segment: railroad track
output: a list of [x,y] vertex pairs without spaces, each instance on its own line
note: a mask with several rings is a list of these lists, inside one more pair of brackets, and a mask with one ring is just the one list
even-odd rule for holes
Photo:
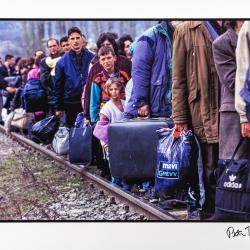
[[[83,165],[79,165],[71,164],[64,156],[59,156],[51,150],[28,139],[20,134],[11,131],[8,135],[14,140],[26,147],[32,148],[42,153],[53,160],[62,165],[74,171],[88,179],[109,195],[113,197],[117,200],[123,203],[128,205],[129,209],[134,212],[140,213],[146,216],[150,220],[170,221],[179,220],[184,220],[188,211],[184,210],[166,211],[152,204],[141,199],[133,193],[127,192],[120,188],[111,184],[110,182],[103,178],[94,174],[90,173],[87,166]],[[0,132],[6,133],[5,128],[0,124]]]

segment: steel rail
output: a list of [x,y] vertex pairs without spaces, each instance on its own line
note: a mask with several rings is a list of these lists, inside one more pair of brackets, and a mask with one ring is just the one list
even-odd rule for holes
[[[121,202],[127,204],[132,211],[145,215],[149,220],[158,221],[158,220],[162,221],[166,221],[181,220],[181,218],[175,214],[176,212],[171,213],[157,207],[147,202],[140,200],[137,196],[127,192],[120,188],[111,184],[111,183],[101,177],[91,173],[87,169],[88,167],[84,165],[71,164],[65,157],[59,156],[54,152],[30,140],[19,134],[14,132],[7,133],[12,138],[23,144],[36,150],[51,158],[58,163],[67,167],[73,170],[89,179],[101,189]],[[0,124],[0,131],[6,134],[5,128]]]

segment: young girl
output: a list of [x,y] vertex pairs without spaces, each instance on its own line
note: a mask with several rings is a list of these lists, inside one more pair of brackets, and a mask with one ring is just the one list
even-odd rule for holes
[[[125,101],[120,99],[119,96],[123,86],[121,82],[118,78],[114,77],[115,78],[109,78],[106,83],[104,89],[105,91],[108,95],[110,99],[101,109],[100,112],[100,121],[98,121],[94,130],[94,135],[100,140],[104,150],[104,153],[107,159],[109,159],[108,154],[108,136],[107,132],[108,126],[111,123],[117,122],[123,119],[124,115]],[[121,186],[125,189],[129,189],[128,185],[127,185],[120,180],[116,178],[112,177],[112,183]]]

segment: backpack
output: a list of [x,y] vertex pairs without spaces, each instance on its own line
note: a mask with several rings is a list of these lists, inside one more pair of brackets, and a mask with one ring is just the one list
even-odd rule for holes
[[250,164],[248,159],[233,160],[235,156],[244,138],[242,138],[236,148],[231,160],[218,160],[218,166],[215,170],[216,184],[215,209],[214,220],[246,221],[250,221],[250,172],[249,170]]
[[43,88],[42,84],[39,78],[30,78],[25,85],[23,91],[22,96],[24,108],[26,111],[27,112],[34,112],[44,110],[47,108],[48,100],[47,92],[46,92],[45,88]]

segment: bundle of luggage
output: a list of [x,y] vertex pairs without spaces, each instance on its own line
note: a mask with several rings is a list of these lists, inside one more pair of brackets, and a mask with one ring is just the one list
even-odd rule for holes
[[36,123],[32,126],[31,133],[34,140],[40,143],[47,144],[51,144],[54,151],[59,155],[65,155],[69,154],[69,159],[71,163],[78,164],[83,164],[90,163],[92,158],[91,146],[92,138],[92,128],[85,126],[83,113],[80,113],[76,120],[75,127],[71,128],[66,127],[63,121],[55,116],[51,116],[44,119]]

